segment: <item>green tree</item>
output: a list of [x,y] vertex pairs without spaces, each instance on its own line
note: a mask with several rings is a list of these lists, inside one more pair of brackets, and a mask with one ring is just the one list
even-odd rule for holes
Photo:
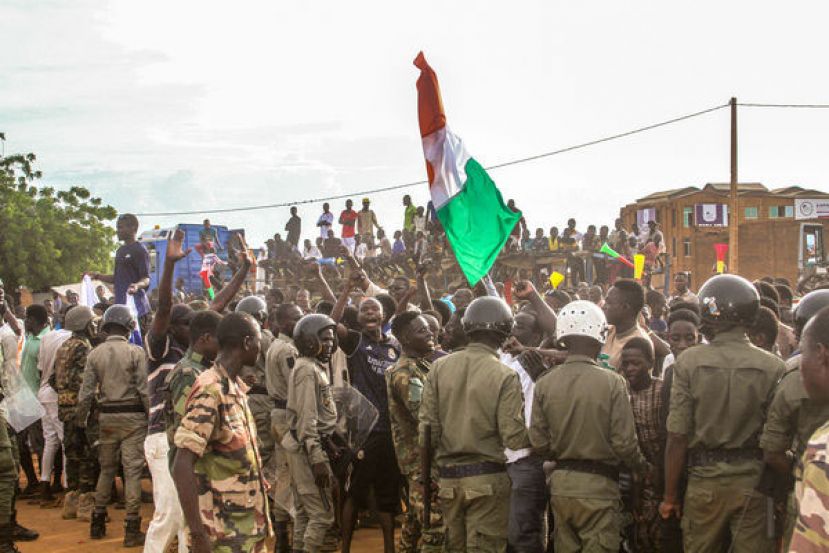
[[116,217],[117,211],[94,196],[85,188],[78,186],[58,191],[51,187],[35,185],[43,174],[33,168],[37,157],[32,153],[0,157],[0,274],[9,290],[23,284],[33,290],[45,289],[49,286],[77,282],[85,270],[110,271],[111,255],[115,248],[114,229],[107,223]]

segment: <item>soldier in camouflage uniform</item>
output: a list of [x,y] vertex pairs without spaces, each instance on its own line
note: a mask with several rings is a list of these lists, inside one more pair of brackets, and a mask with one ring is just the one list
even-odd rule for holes
[[[794,478],[798,480],[800,475],[797,469],[797,463],[805,451],[807,443],[813,432],[829,419],[829,403],[816,401],[809,398],[803,384],[800,371],[801,355],[797,354],[786,360],[786,373],[778,384],[768,412],[760,442],[766,462],[784,478]],[[795,333],[799,341],[807,322],[823,308],[829,305],[829,290],[816,290],[803,297],[798,304],[794,314]],[[783,532],[783,545],[787,545],[791,538],[798,512],[795,492],[791,487],[786,507],[787,509]]]
[[288,430],[286,410],[287,404],[288,381],[290,374],[299,355],[294,344],[293,337],[294,326],[302,316],[302,310],[295,304],[280,304],[272,314],[273,328],[278,329],[279,334],[267,351],[266,360],[266,378],[267,390],[274,404],[271,414],[271,430],[275,442],[273,455],[274,475],[272,492],[275,527],[277,536],[276,553],[287,553],[290,547],[287,526],[290,519],[291,498],[292,494],[290,477],[285,450],[280,444]]
[[[802,479],[797,485],[798,515],[789,551],[793,553],[813,553],[829,551],[829,422],[825,422],[810,438],[800,465]],[[817,403],[824,404],[829,403],[829,308],[824,308],[808,323],[802,333],[800,348],[802,353],[800,367],[804,387],[810,399]]]
[[[423,529],[421,523],[424,513],[424,494],[418,442],[418,418],[423,387],[431,365],[426,357],[434,351],[434,337],[427,322],[418,312],[408,311],[395,317],[392,324],[392,332],[402,345],[402,356],[385,374],[394,447],[401,472],[406,478],[408,486],[408,508],[401,531],[401,535],[397,550],[401,553],[413,553],[420,551],[432,553],[443,551],[444,540],[443,521],[436,499],[430,490],[431,511],[429,529]],[[431,482],[437,482],[438,475],[436,469]]]
[[190,322],[190,345],[184,356],[170,371],[165,378],[164,387],[166,396],[165,401],[165,431],[170,445],[169,460],[171,466],[175,457],[176,449],[174,441],[175,433],[180,425],[185,413],[186,402],[190,395],[193,386],[198,376],[211,366],[218,352],[218,342],[216,336],[216,329],[223,316],[213,310],[205,310],[195,314]]
[[246,396],[247,387],[240,377],[243,367],[253,365],[258,357],[261,334],[258,324],[249,314],[236,312],[225,316],[219,324],[216,332],[220,351],[213,366],[198,375],[186,404],[185,414],[176,432],[174,442],[178,449],[172,471],[185,519],[190,532],[191,553],[265,553],[266,538],[271,532],[261,461],[256,445],[256,430]]
[[94,491],[100,470],[97,458],[97,452],[94,452],[86,429],[77,424],[76,416],[78,401],[88,354],[92,349],[91,339],[96,335],[95,325],[97,318],[92,310],[85,306],[76,306],[67,313],[63,327],[73,332],[72,336],[63,343],[56,353],[53,387],[58,395],[58,417],[64,426],[64,452],[66,460],[66,472],[67,492],[64,498],[63,519],[78,518],[83,521],[90,521],[94,503]]

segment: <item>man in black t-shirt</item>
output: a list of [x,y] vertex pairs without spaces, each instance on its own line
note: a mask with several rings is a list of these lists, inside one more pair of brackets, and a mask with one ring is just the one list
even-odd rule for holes
[[[347,366],[352,386],[365,396],[378,410],[379,418],[362,448],[363,458],[355,462],[342,514],[343,534],[342,553],[349,553],[358,511],[369,507],[368,496],[372,487],[384,539],[384,552],[394,552],[394,517],[399,508],[401,478],[392,439],[385,375],[385,371],[399,359],[401,349],[399,343],[392,337],[382,333],[384,317],[382,304],[375,298],[369,296],[360,303],[358,311],[359,331],[348,329],[344,324],[338,324],[337,332],[340,348],[347,354]],[[350,287],[346,284],[331,315],[335,321],[340,321],[349,297]]]

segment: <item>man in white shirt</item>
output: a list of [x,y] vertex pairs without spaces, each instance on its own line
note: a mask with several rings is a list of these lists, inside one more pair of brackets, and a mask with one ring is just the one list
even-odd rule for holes
[[323,207],[323,213],[319,217],[317,221],[316,225],[320,230],[320,237],[324,239],[328,238],[328,231],[332,228],[334,217],[333,213],[329,211],[329,204],[324,202]]
[[[61,329],[51,331],[44,335],[41,341],[38,359],[38,368],[41,376],[40,385],[37,396],[45,411],[44,415],[41,419],[44,443],[43,455],[41,459],[40,480],[42,507],[56,507],[60,505],[60,498],[53,496],[51,489],[52,472],[54,468],[55,456],[61,448],[63,440],[63,424],[58,417],[58,395],[49,382],[54,372],[56,353],[60,347],[72,334],[70,330]],[[76,306],[72,306],[67,312],[71,311]]]
[[[547,505],[546,480],[543,468],[543,458],[532,454],[531,448],[517,450],[506,449],[507,471],[512,483],[510,499],[510,512],[508,526],[508,543],[511,551],[526,553],[542,553],[544,549],[544,540],[545,530],[544,519]],[[511,368],[518,374],[524,397],[525,420],[528,428],[530,424],[535,381],[540,377],[545,368],[540,354],[532,348],[538,348],[543,338],[543,332],[534,313],[528,309],[516,314],[512,336],[504,347],[511,353],[501,352],[501,362]]]

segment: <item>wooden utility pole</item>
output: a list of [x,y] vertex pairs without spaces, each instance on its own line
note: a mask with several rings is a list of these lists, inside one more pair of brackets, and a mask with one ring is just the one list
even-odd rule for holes
[[737,99],[732,97],[730,101],[731,119],[730,164],[730,191],[729,214],[729,241],[728,272],[732,274],[738,274],[738,262],[739,218],[738,185],[737,128]]

